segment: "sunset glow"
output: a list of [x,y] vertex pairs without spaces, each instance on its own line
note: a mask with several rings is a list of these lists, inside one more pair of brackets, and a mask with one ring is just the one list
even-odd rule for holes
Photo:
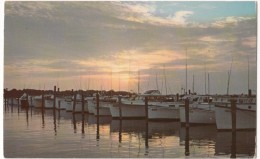
[[124,90],[137,92],[137,83],[140,82],[142,92],[149,89],[157,89],[157,84],[162,92],[166,93],[165,84],[172,94],[179,92],[185,83],[185,71],[187,58],[188,78],[188,89],[192,88],[192,77],[195,76],[195,92],[204,93],[204,73],[210,74],[212,93],[224,93],[227,86],[227,75],[232,59],[234,66],[232,72],[230,91],[234,93],[240,93],[247,92],[247,62],[248,56],[250,63],[250,84],[252,88],[256,88],[256,11],[254,2],[66,2],[62,3],[46,2],[5,2],[5,30],[4,65],[4,88],[11,88],[53,89],[53,85],[58,85],[61,90],[71,89]]

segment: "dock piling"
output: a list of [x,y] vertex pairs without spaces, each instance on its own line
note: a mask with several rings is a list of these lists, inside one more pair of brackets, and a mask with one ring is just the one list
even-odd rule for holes
[[53,102],[54,100],[53,105],[53,109],[57,108],[56,107],[56,86],[54,86],[54,94],[53,92],[54,96]]
[[44,91],[42,91],[42,109],[46,108],[45,107],[44,98]]
[[97,93],[96,96],[96,100],[97,114],[97,134],[96,139],[99,140],[100,139],[99,130],[99,93]]
[[122,120],[122,113],[121,100],[121,96],[118,96],[119,106],[119,119]]
[[74,94],[73,105],[73,113],[75,113],[76,101],[76,93]]
[[189,99],[187,99],[189,98],[185,99],[185,119],[186,123],[185,126],[188,127],[189,127]]
[[84,104],[84,97],[83,90],[81,95],[82,97],[82,113],[83,115],[85,111]]
[[231,99],[231,110],[232,126],[232,139],[231,154],[231,158],[236,158],[236,101],[235,99]]
[[148,142],[148,97],[145,97],[145,112],[146,122],[145,137],[145,147],[148,148],[149,147]]

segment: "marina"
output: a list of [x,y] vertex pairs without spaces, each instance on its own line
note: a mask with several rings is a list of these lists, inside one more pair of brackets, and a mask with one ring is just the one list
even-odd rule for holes
[[4,37],[3,94],[3,153],[5,158],[257,158],[257,96],[257,6],[257,2],[251,1],[117,1],[66,1],[62,2],[42,1],[5,1],[4,6]]
[[[41,158],[52,157],[64,158],[107,157],[112,158],[116,157],[145,158],[151,157],[168,158],[177,158],[186,156],[195,157],[214,157],[221,158],[225,157],[229,158],[234,151],[231,149],[232,141],[232,132],[218,132],[215,125],[201,126],[193,126],[189,128],[189,140],[186,140],[186,128],[181,126],[179,122],[157,122],[149,121],[146,128],[146,120],[116,120],[106,116],[99,117],[99,124],[97,124],[97,117],[90,114],[73,114],[64,110],[54,110],[47,109],[43,112],[39,109],[31,107],[27,110],[23,109],[18,110],[18,107],[9,105],[4,113],[4,156],[7,157]],[[237,132],[236,143],[236,157],[253,157],[255,154],[255,131],[243,131]],[[189,149],[187,146],[187,142],[189,142]],[[19,129],[19,133],[15,131]]]

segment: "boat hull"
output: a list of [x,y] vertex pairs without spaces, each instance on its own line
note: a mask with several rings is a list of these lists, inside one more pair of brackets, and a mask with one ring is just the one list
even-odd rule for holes
[[[121,118],[123,119],[140,118],[145,118],[145,105],[126,104],[120,104],[121,108],[122,115]],[[117,119],[117,118],[119,119],[120,118],[119,109],[119,103],[116,103],[111,106],[110,105],[110,110],[112,117],[112,118]]]
[[[189,124],[215,124],[216,122],[215,118],[215,114],[214,110],[211,110],[199,108],[190,108],[189,111]],[[180,107],[180,120],[181,124],[185,124],[186,123],[185,112],[185,107]]]
[[179,121],[180,119],[179,112],[179,108],[162,107],[149,107],[148,110],[148,118],[149,120],[160,121],[167,120],[172,121],[170,120],[175,121]]
[[[245,130],[256,129],[256,111],[254,110],[249,110],[237,109],[236,112],[236,129],[241,130]],[[232,130],[232,118],[231,111],[230,107],[218,106],[216,106],[215,109],[216,119],[217,129],[220,130]]]

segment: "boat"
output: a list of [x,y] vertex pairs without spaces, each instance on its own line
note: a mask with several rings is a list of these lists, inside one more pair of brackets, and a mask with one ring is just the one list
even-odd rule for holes
[[148,111],[148,119],[151,120],[161,121],[164,120],[175,121],[179,121],[180,119],[179,111],[179,107],[182,105],[184,105],[184,102],[180,101],[177,101],[175,97],[175,100],[174,97],[168,98],[163,97],[163,100],[157,102],[153,102],[149,104]]
[[[116,102],[116,99],[114,98],[109,97],[105,97],[101,96],[100,101],[99,99],[99,116],[111,116],[110,107],[111,105],[112,107],[112,104]],[[90,113],[95,115],[96,116],[98,115],[97,112],[97,107],[96,98],[94,97],[88,97],[88,108]]]
[[[78,93],[76,95],[76,100],[74,100],[74,97],[71,101],[71,103],[68,108],[67,110],[66,108],[66,111],[70,111],[76,113],[81,113],[83,109],[82,104],[82,95]],[[84,99],[84,112],[88,112],[87,102],[88,101]],[[75,103],[75,109],[73,109],[74,105]]]
[[56,97],[56,109],[64,110],[69,109],[70,106],[72,102],[72,98],[69,96],[67,97]]
[[[252,130],[256,129],[256,97],[254,96],[241,96],[239,97],[234,97],[233,99],[237,100],[236,101],[236,129],[239,130],[248,130],[252,129]],[[230,102],[229,103],[220,103],[215,105],[215,112],[217,129],[221,131],[222,130],[231,130],[232,128],[232,121],[231,106]],[[231,98],[227,99],[230,101],[231,99]]]
[[35,103],[34,107],[37,108],[42,108],[42,97],[40,94],[39,96],[35,96],[34,99],[34,103]]
[[18,102],[19,98],[12,97],[7,99],[9,100],[7,101],[9,105],[18,105]]
[[[212,104],[212,98],[211,96],[203,95],[196,96],[191,99],[195,102],[190,104],[189,105],[189,124],[210,124],[214,124],[216,123],[215,116],[215,106],[213,102]],[[184,104],[184,106],[180,106],[180,121],[182,125],[186,123],[185,106]]]
[[119,119],[120,117],[120,107],[121,109],[121,118],[124,119],[129,119],[133,118],[137,119],[141,119],[146,117],[145,110],[145,97],[148,97],[149,99],[149,106],[151,102],[150,101],[154,101],[156,98],[156,97],[161,95],[159,90],[148,90],[141,95],[133,96],[130,98],[122,98],[120,95],[117,102],[110,106],[110,110],[112,117],[112,118]]
[[21,107],[29,107],[28,99],[28,95],[25,93],[19,98],[21,105]]
[[112,105],[110,106],[110,110],[112,118],[120,118],[120,106],[121,108],[121,118],[127,119],[130,118],[145,118],[145,106],[144,99],[140,97],[133,97],[129,99],[125,98],[123,98],[119,97],[118,101]]
[[53,109],[54,107],[54,95],[48,94],[49,95],[44,95],[44,108],[47,109]]

